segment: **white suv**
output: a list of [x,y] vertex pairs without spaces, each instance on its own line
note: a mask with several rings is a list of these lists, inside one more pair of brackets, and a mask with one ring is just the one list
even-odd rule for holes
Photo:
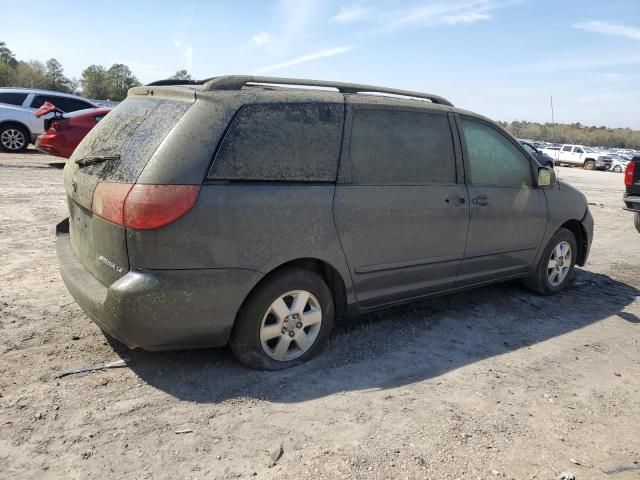
[[44,120],[54,114],[52,114],[39,118],[34,115],[35,110],[39,108],[45,102],[50,102],[64,112],[68,112],[97,107],[94,103],[82,97],[53,91],[22,88],[14,88],[2,87],[0,91],[0,149],[8,152],[17,153],[25,150],[29,143],[35,143],[37,137],[45,131]]

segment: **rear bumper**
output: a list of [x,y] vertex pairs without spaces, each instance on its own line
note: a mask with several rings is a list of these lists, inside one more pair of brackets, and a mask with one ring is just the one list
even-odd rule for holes
[[35,141],[35,148],[44,153],[50,155],[67,158],[71,155],[67,150],[61,149],[56,145],[55,138],[49,136],[45,133],[37,137]]
[[629,211],[636,212],[640,212],[640,195],[636,195],[628,193],[624,193],[623,200],[625,204],[624,209]]
[[109,286],[105,286],[90,273],[76,256],[70,242],[68,218],[56,226],[56,247],[62,278],[73,298],[102,330],[126,344],[131,348],[139,347],[149,350],[162,350],[211,346],[221,346],[227,343],[237,312],[249,291],[262,278],[262,273],[243,269],[157,270],[143,270],[133,269]]

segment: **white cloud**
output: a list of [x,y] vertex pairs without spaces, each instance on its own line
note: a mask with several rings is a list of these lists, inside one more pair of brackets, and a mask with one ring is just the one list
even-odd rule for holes
[[125,59],[126,60],[119,60],[115,63],[121,63],[127,65],[141,82],[146,83],[157,80],[167,78],[174,73],[169,71],[165,67],[155,64],[139,62]]
[[188,70],[192,70],[193,60],[193,46],[189,43],[181,40],[178,36],[174,36],[172,41],[174,46],[179,50],[184,59],[184,68]]
[[507,3],[488,0],[464,0],[451,2],[433,3],[425,6],[417,7],[407,11],[399,12],[395,15],[390,15],[391,20],[388,22],[387,26],[392,29],[404,26],[419,25],[426,26],[468,24],[491,19],[489,12],[506,5]]
[[340,23],[351,23],[361,21],[365,19],[370,16],[373,11],[372,9],[354,5],[350,7],[342,8],[339,13],[332,17],[332,21]]
[[636,40],[640,40],[640,28],[626,26],[624,25],[598,21],[590,21],[573,25],[573,27],[579,29],[591,32],[624,37]]
[[565,57],[560,57],[539,62],[525,63],[502,71],[509,73],[518,72],[531,73],[529,72],[542,73],[554,73],[566,71],[591,70],[634,65],[640,65],[640,55],[636,54],[632,55],[620,55],[590,56],[587,58],[577,58],[568,59]]
[[266,73],[315,60],[321,59],[343,54],[353,50],[353,46],[342,46],[338,47],[322,49],[293,59],[288,61],[272,65],[258,69],[255,73],[259,74]]
[[463,24],[467,24],[474,23],[480,21],[488,20],[491,18],[488,14],[473,12],[467,12],[451,15],[447,15],[442,18],[442,23],[449,25]]
[[267,49],[271,47],[276,40],[275,36],[267,32],[260,32],[253,35],[250,40],[249,45],[253,47],[263,48]]
[[194,50],[192,45],[188,40],[189,30],[196,16],[195,5],[193,4],[185,4],[178,11],[175,19],[177,27],[172,36],[172,42],[175,47],[183,58],[183,63],[179,68],[185,68],[191,72],[193,64]]
[[287,46],[307,37],[309,26],[317,21],[321,4],[321,0],[280,0],[278,3],[278,16],[281,18],[283,27],[282,36],[283,43]]

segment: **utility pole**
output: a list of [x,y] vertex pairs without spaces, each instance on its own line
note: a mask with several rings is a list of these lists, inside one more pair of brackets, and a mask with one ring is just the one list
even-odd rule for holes
[[555,128],[554,105],[553,107],[553,98],[551,95],[550,100],[550,101],[552,120],[552,124],[553,132],[554,142],[557,142],[557,138]]

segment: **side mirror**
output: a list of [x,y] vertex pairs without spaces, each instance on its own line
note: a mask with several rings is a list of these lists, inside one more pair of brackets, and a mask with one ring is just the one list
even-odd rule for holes
[[552,183],[552,177],[551,170],[547,167],[538,167],[538,174],[537,185],[540,187],[549,187]]

